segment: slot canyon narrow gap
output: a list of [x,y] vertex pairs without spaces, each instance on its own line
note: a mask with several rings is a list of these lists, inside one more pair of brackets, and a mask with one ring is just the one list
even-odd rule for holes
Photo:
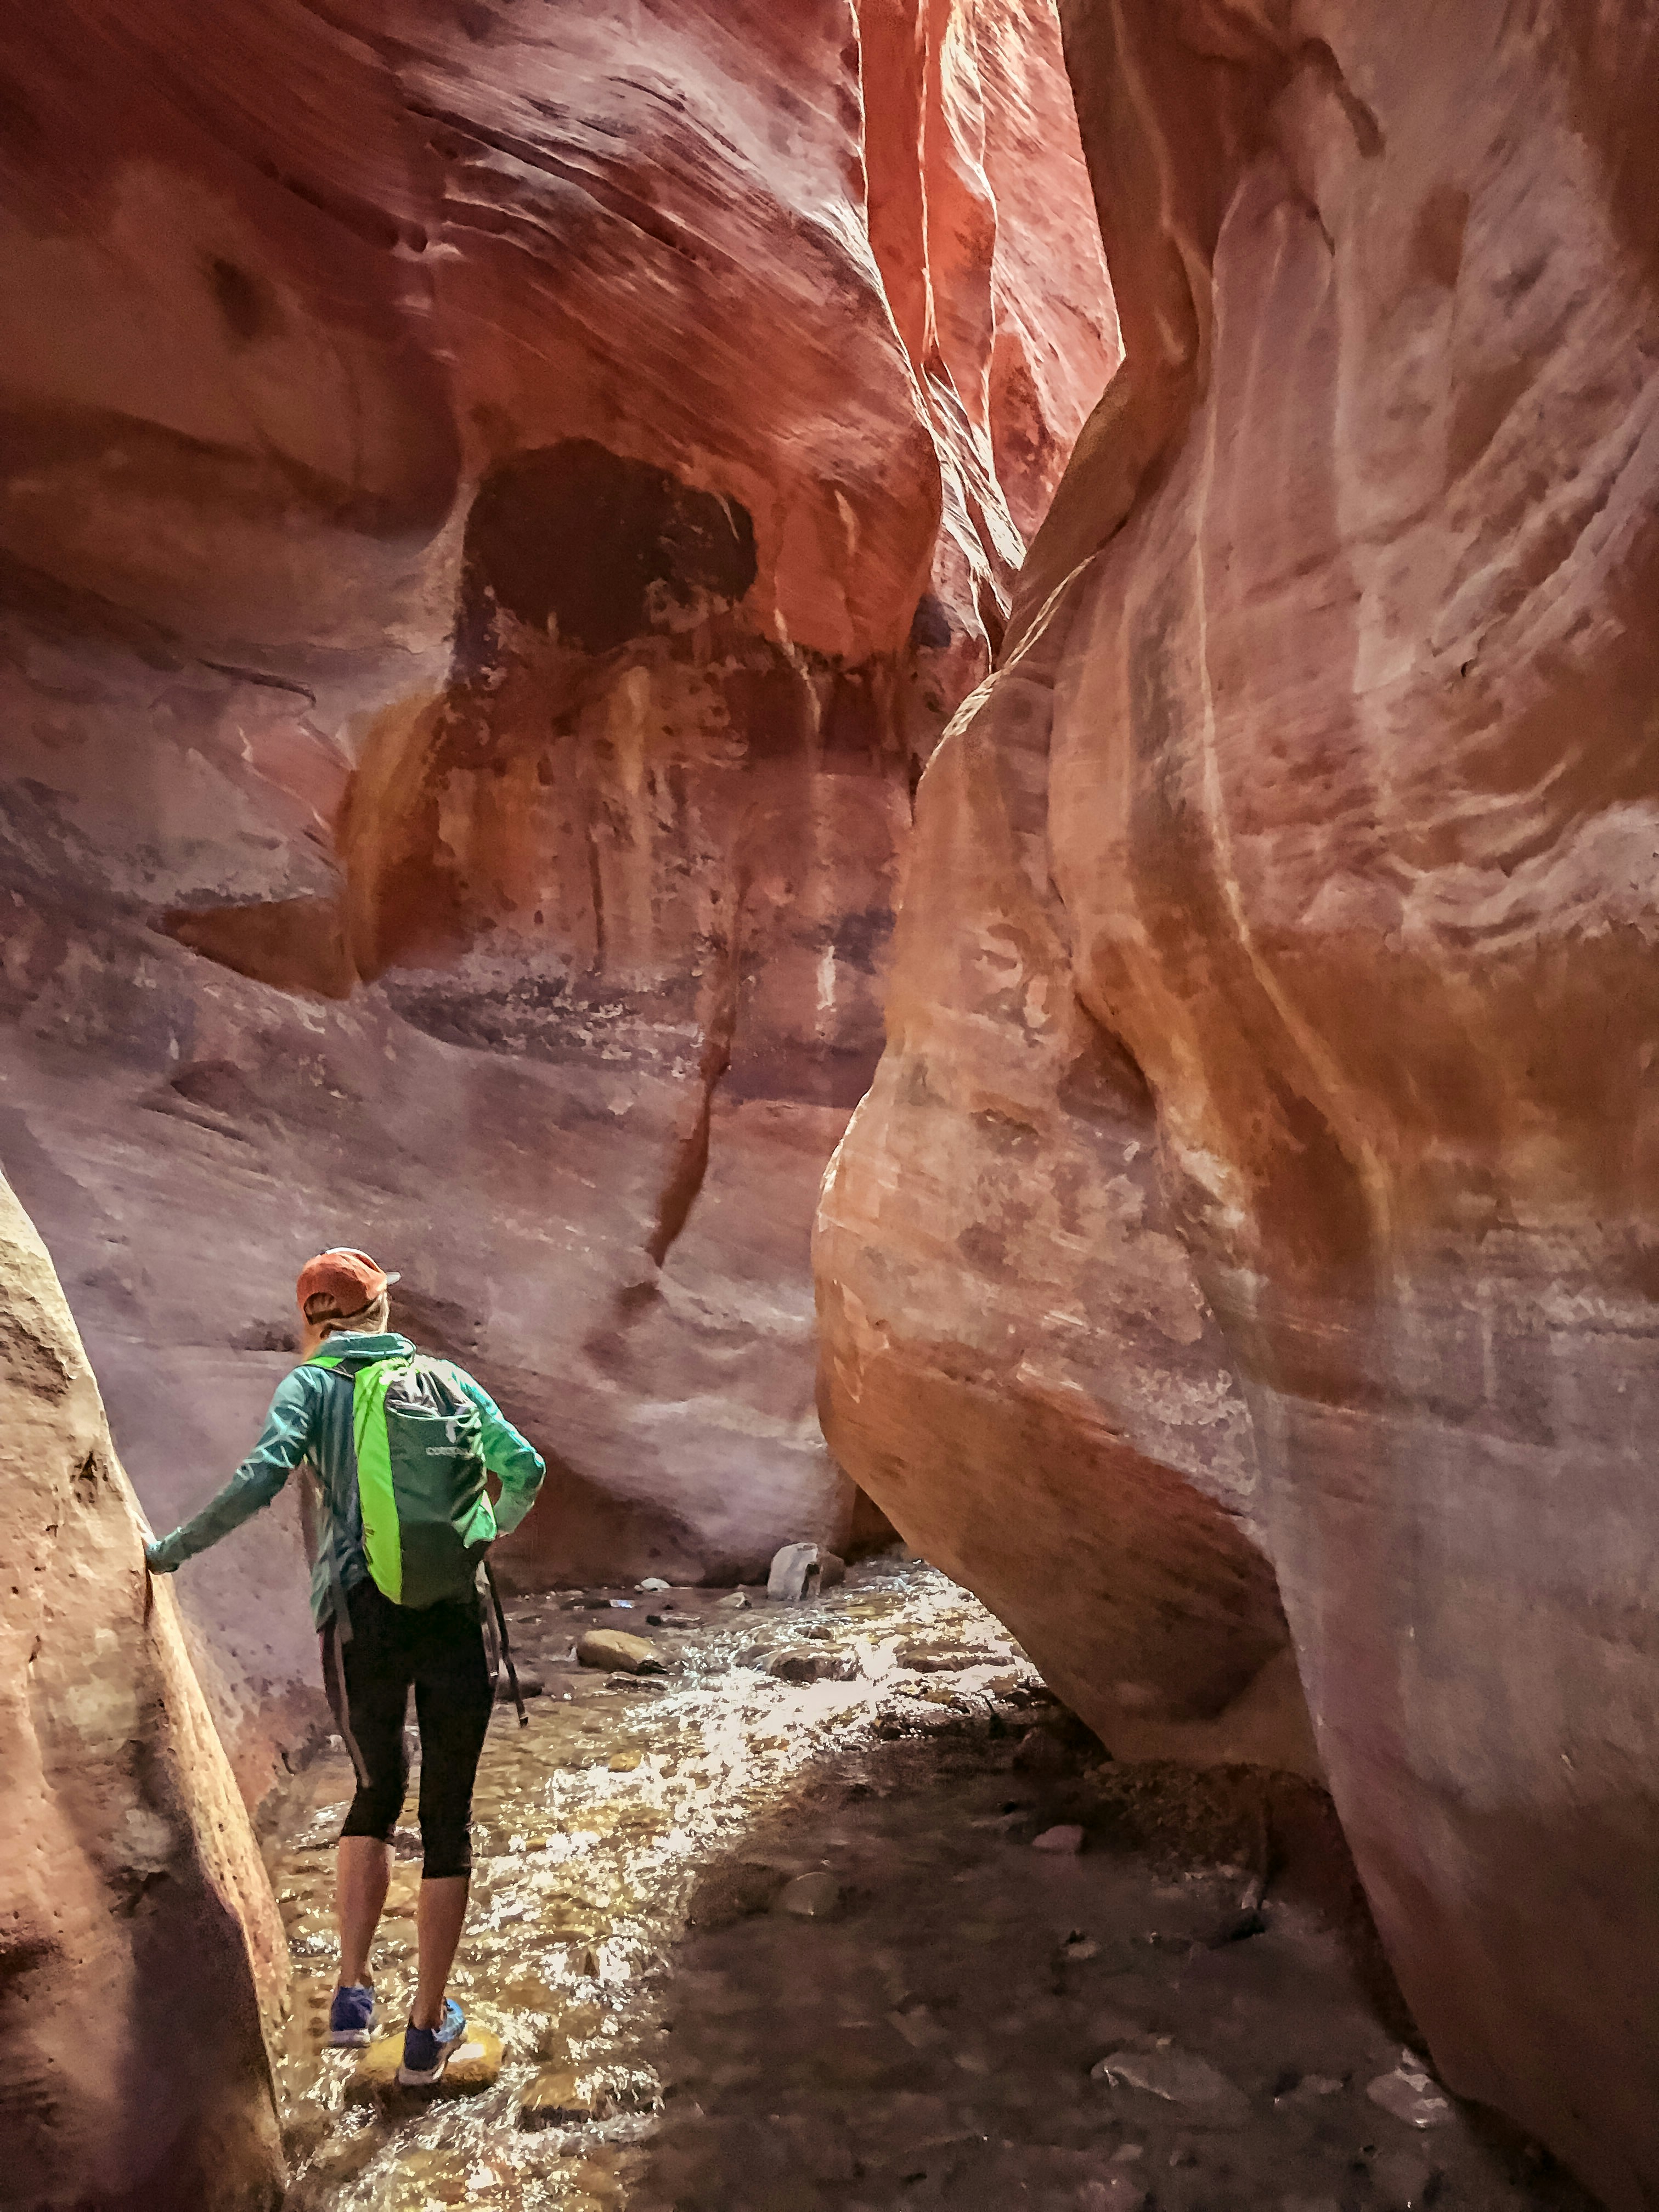
[[[0,2205],[25,2212],[1651,2212],[1659,2203],[1659,1649],[1655,1502],[1659,563],[1659,12],[1628,0],[66,0],[0,21]],[[467,1859],[455,1731],[482,1748],[451,2019],[415,1973]],[[371,1993],[341,1979],[333,1885],[391,1860]],[[198,1525],[272,1406],[276,1477]],[[524,1695],[520,1722],[476,1569],[489,1546]],[[370,1715],[370,1677],[411,1654],[416,1703]]]

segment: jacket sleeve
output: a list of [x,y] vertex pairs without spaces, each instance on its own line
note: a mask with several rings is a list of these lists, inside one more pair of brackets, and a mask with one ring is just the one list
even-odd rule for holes
[[486,1467],[501,1480],[501,1493],[494,1510],[499,1534],[507,1534],[521,1522],[533,1504],[546,1471],[543,1458],[504,1417],[483,1388],[463,1370],[456,1370],[457,1377],[482,1416],[481,1450]]
[[145,1547],[147,1559],[153,1570],[167,1573],[214,1544],[272,1501],[284,1486],[291,1471],[307,1457],[312,1445],[316,1411],[320,1400],[314,1376],[297,1369],[277,1386],[258,1443],[226,1486],[200,1511],[173,1532]]

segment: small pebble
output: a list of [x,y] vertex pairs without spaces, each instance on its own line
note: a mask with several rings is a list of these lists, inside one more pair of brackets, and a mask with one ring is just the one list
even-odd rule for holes
[[1302,2077],[1293,2087],[1277,2095],[1274,2100],[1274,2109],[1303,2104],[1340,2094],[1344,2087],[1343,2081],[1338,2077],[1309,2074]]
[[775,1898],[772,1910],[799,1918],[823,1919],[836,1916],[843,1900],[843,1891],[838,1878],[828,1872],[813,1872],[798,1877],[786,1884]]
[[1084,2184],[1076,2198],[1079,2212],[1143,2212],[1147,2202],[1146,2193],[1127,2174],[1118,2173],[1091,2179]]
[[1417,2129],[1425,2130],[1451,2118],[1450,2102],[1435,2089],[1429,2077],[1413,2065],[1409,2069],[1403,2064],[1389,2074],[1375,2078],[1367,2086],[1367,2098],[1398,2119]]

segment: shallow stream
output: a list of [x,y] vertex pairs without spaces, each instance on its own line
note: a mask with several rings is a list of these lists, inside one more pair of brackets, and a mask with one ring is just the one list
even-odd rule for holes
[[[522,1671],[539,1682],[527,1730],[500,1708],[479,1776],[472,1909],[453,1989],[474,2024],[503,2039],[500,2077],[476,2094],[434,2100],[365,2095],[357,2055],[320,2048],[334,1976],[331,1846],[351,1781],[337,1744],[307,1771],[270,1857],[294,1954],[295,1994],[277,2069],[295,2177],[288,2212],[408,2212],[451,2204],[516,2212],[1007,2212],[1029,2206],[1061,2212],[1361,2212],[1424,2204],[1494,2212],[1588,2204],[1542,2155],[1444,2096],[1409,2045],[1322,1798],[1285,1778],[1115,1765],[1061,1711],[992,1616],[931,1567],[889,1557],[809,1606],[769,1607],[760,1592],[589,1592],[520,1601],[510,1613]],[[418,1839],[404,1830],[376,1962],[383,2020],[401,2022],[412,1983]],[[655,1678],[592,1672],[574,1663],[574,1638],[600,1626],[648,1636],[667,1670]]]

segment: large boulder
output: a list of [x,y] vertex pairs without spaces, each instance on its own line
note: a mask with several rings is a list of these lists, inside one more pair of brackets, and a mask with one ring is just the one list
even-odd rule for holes
[[267,2212],[283,2194],[282,2155],[261,2022],[284,1996],[287,1947],[249,1822],[189,1662],[171,1589],[147,1575],[136,1501],[113,1451],[96,1387],[46,1251],[9,1189],[0,1182],[0,2197],[34,2212],[94,2212],[131,2205],[151,2212]]
[[1659,266],[1652,247],[1659,32],[1648,9],[1300,0],[1066,0],[1066,38],[1123,329],[1127,364],[1085,432],[1024,575],[1006,665],[925,776],[884,1063],[828,1179],[819,1241],[826,1432],[843,1462],[914,1539],[986,1591],[1058,1684],[1115,1745],[1161,1730],[1202,1757],[1294,1735],[1292,1649],[1328,1779],[1400,1979],[1449,2086],[1504,2108],[1631,2212],[1659,2192],[1658,1627],[1653,1579],[1659,1212],[1654,1115],[1659,665]]
[[[816,1426],[808,1234],[818,1176],[878,1057],[886,943],[915,779],[951,710],[988,669],[1029,532],[1116,357],[1115,329],[1052,7],[1018,0],[391,0],[65,4],[0,23],[0,1157],[51,1241],[151,1519],[170,1526],[229,1474],[289,1358],[295,1270],[321,1243],[362,1244],[404,1272],[398,1322],[476,1369],[550,1459],[546,1502],[514,1540],[526,1577],[756,1576],[787,1537],[846,1548],[857,1502]],[[289,1501],[183,1577],[216,1706],[250,1796],[318,1714],[298,1525]]]

